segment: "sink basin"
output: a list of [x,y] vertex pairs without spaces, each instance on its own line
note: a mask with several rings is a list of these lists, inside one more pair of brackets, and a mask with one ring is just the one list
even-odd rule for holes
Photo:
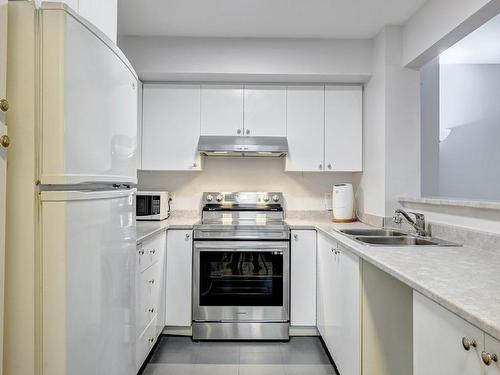
[[370,245],[387,246],[438,246],[442,244],[436,242],[426,239],[408,236],[403,236],[401,237],[356,237],[356,240]]
[[403,232],[395,230],[389,229],[343,229],[345,230],[340,230],[341,233],[352,236],[381,236],[385,237],[400,236],[406,236],[407,234]]

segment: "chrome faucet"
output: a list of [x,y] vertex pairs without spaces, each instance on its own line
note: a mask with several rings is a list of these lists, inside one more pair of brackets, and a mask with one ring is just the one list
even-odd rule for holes
[[[393,218],[394,223],[399,224],[403,223],[403,216],[408,223],[415,229],[417,235],[426,237],[427,235],[425,217],[423,214],[414,212],[407,212],[401,209],[396,209],[395,214]],[[411,214],[415,216],[415,221],[408,215]]]

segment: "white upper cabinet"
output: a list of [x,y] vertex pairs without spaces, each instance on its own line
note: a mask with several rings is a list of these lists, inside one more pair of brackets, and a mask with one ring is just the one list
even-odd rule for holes
[[287,109],[286,96],[286,86],[256,85],[246,85],[244,91],[244,133],[248,136],[278,136],[285,137],[287,132],[286,129],[286,113]]
[[289,153],[286,159],[285,171],[322,171],[324,162],[324,86],[289,86],[287,92],[287,137],[289,148]]
[[362,171],[362,153],[362,86],[357,86],[325,86],[325,169],[335,171]]
[[193,85],[144,84],[143,92],[142,170],[201,170],[200,157],[197,148],[200,132],[200,85]]
[[201,134],[211,136],[232,136],[243,135],[243,85],[203,85],[201,89]]

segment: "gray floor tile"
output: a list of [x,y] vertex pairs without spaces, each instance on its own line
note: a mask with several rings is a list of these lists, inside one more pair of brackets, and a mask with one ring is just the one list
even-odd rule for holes
[[238,375],[239,368],[238,365],[215,365],[193,364],[149,364],[143,374],[144,375]]
[[[256,365],[258,364],[250,365],[243,365],[243,364],[239,366],[239,375],[285,375],[285,370],[284,366],[280,364],[270,365]],[[305,375],[307,374],[302,374]]]
[[148,375],[284,375],[335,375],[334,369],[318,337],[294,337],[288,342],[194,342],[188,337],[175,337],[167,336],[162,338],[143,374]]
[[288,342],[287,343],[283,342],[243,342],[239,344],[240,348],[240,353],[245,352],[250,352],[248,353],[257,352],[272,352],[279,353],[281,352],[281,348],[287,346]]
[[239,365],[239,347],[236,345],[232,346],[214,346],[216,347],[204,346],[200,347],[200,348],[195,359],[195,363],[200,364],[232,364]]
[[288,348],[283,350],[282,351],[283,364],[330,364],[330,361],[328,357],[325,352],[312,351],[308,351]]
[[282,356],[280,352],[248,352],[240,350],[240,364],[255,364],[270,365],[279,364],[279,365],[283,364],[282,360]]
[[196,359],[199,351],[189,350],[183,351],[171,351],[165,350],[167,351],[159,351],[155,352],[150,361],[152,363],[156,363],[179,364],[192,364],[196,363]]
[[284,365],[285,373],[287,375],[337,375],[332,365]]

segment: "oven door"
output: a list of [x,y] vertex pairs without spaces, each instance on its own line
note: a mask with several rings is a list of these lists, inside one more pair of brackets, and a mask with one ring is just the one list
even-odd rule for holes
[[252,321],[257,322],[289,322],[289,243],[285,241],[195,241],[194,246],[193,279],[193,321],[230,322]]

